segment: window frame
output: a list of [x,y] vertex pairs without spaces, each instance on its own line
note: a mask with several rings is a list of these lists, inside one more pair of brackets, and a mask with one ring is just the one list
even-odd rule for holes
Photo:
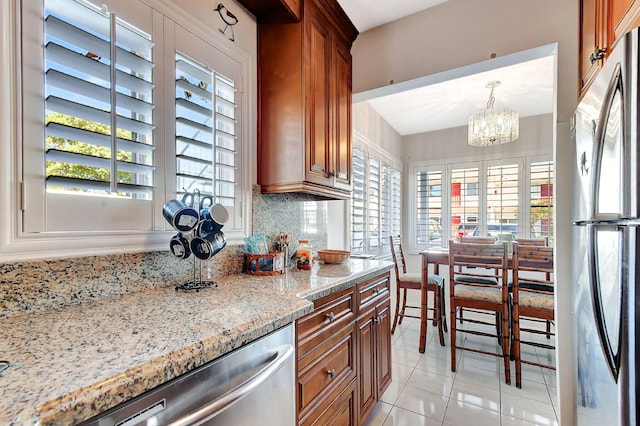
[[[39,233],[27,233],[23,232],[24,212],[27,191],[42,190],[37,188],[25,188],[23,163],[27,158],[22,145],[25,130],[34,125],[23,112],[25,105],[22,98],[24,88],[22,72],[25,65],[22,60],[22,7],[33,7],[34,2],[22,2],[15,0],[0,3],[0,46],[4,47],[3,57],[5,61],[0,66],[0,88],[5,94],[0,101],[0,137],[9,142],[0,145],[0,262],[146,251],[168,250],[168,241],[175,231],[166,225],[161,210],[165,201],[176,196],[167,192],[166,180],[176,179],[174,175],[167,175],[165,162],[176,159],[165,157],[164,146],[159,146],[155,153],[158,157],[155,180],[162,181],[162,186],[157,186],[153,195],[152,231],[86,231]],[[248,83],[254,74],[250,55],[233,44],[213,26],[207,26],[173,3],[162,0],[142,0],[144,4],[151,8],[153,14],[168,17],[175,23],[205,39],[223,53],[240,65],[241,77],[238,83],[239,109],[242,120],[238,122],[238,142],[242,148],[238,154],[239,180],[237,187],[240,210],[238,228],[225,233],[230,244],[242,244],[242,239],[250,233],[251,203],[251,145],[254,141],[251,135],[252,100],[254,95]],[[155,76],[156,88],[154,92],[157,107],[155,113],[161,118],[172,112],[160,105],[170,94],[156,92],[165,92],[166,80],[157,80]],[[163,27],[163,19],[153,21],[154,31]],[[160,50],[165,41],[156,41],[155,49]],[[174,56],[161,60],[174,62]],[[174,138],[164,138],[169,145]],[[42,15],[43,3],[37,2],[40,9]],[[162,123],[162,119],[154,119],[154,123]],[[164,136],[153,136],[156,140]]]
[[[407,175],[407,188],[409,194],[416,194],[417,188],[416,173],[440,171],[443,177],[442,199],[442,235],[451,235],[451,170],[472,167],[479,167],[479,180],[478,191],[480,196],[478,212],[480,217],[478,221],[480,235],[487,235],[487,176],[489,166],[518,164],[518,228],[519,232],[526,229],[530,229],[530,204],[531,164],[538,162],[554,162],[552,155],[534,155],[519,157],[507,157],[498,159],[474,161],[466,161],[462,159],[453,159],[447,160],[414,162],[409,165],[410,171]],[[408,231],[415,236],[407,239],[408,250],[412,252],[419,252],[431,247],[447,247],[449,238],[443,238],[439,245],[417,244],[417,220],[416,216],[417,208],[417,202],[416,197],[409,197],[406,209],[408,217]],[[555,172],[552,183],[555,187]]]

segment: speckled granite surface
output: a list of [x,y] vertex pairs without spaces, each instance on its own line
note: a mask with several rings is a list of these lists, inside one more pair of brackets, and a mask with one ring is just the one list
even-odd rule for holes
[[260,277],[239,274],[218,278],[219,287],[193,292],[177,292],[171,287],[160,287],[93,300],[89,300],[56,309],[46,309],[0,318],[0,358],[11,361],[11,367],[0,374],[0,424],[73,424],[88,418],[157,386],[293,321],[313,309],[310,301],[347,287],[391,268],[392,263],[373,260],[351,260],[345,265],[315,265],[312,271],[291,271],[282,276]]
[[[191,279],[193,272],[193,259],[180,260],[171,255],[168,250],[161,252],[144,252],[82,257],[63,259],[7,263],[0,263],[0,317],[49,309],[76,304],[95,299],[115,296],[168,286]],[[243,246],[228,246],[215,257],[202,263],[204,273],[214,277],[240,273],[242,269]]]

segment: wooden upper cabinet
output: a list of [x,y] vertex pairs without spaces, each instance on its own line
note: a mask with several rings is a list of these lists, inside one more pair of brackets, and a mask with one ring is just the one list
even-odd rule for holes
[[605,27],[606,17],[605,0],[582,0],[580,4],[580,58],[579,62],[580,70],[580,90],[585,91],[589,86],[595,76],[602,66],[607,47],[606,31]]
[[609,16],[611,24],[610,25],[610,33],[609,35],[612,40],[618,40],[627,30],[638,26],[638,16],[640,9],[640,0],[610,0],[610,11]]
[[301,17],[301,0],[239,0],[239,2],[259,19],[263,21],[269,21],[271,20],[283,22],[299,22]]
[[580,45],[579,49],[580,83],[581,95],[585,93],[595,76],[602,67],[606,58],[615,47],[618,40],[627,32],[640,24],[640,0],[580,0]]
[[[258,182],[263,193],[303,192],[325,199],[347,199],[351,197],[351,96],[352,61],[350,48],[358,33],[336,0],[300,0],[300,22],[282,22],[269,15],[269,19],[258,18]],[[240,0],[248,9],[247,0]]]

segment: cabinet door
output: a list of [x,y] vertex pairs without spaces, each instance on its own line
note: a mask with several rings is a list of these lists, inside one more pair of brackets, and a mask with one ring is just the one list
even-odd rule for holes
[[377,389],[378,399],[380,398],[391,382],[391,320],[390,299],[388,298],[383,302],[377,306],[376,310],[378,320],[376,332],[376,355],[377,377]]
[[334,133],[334,139],[331,146],[333,150],[332,155],[333,163],[331,173],[335,178],[334,187],[342,189],[351,190],[351,173],[352,161],[351,138],[352,127],[351,120],[352,89],[351,84],[352,78],[351,74],[352,66],[351,56],[349,46],[336,37],[335,54],[335,64],[333,76],[333,84],[335,96],[335,107],[334,124],[331,126]]
[[330,176],[331,171],[330,158],[331,153],[330,146],[331,136],[330,132],[331,94],[330,80],[331,70],[331,37],[329,24],[319,11],[310,3],[305,5],[306,23],[305,30],[306,43],[305,88],[305,121],[306,181],[323,185],[330,185],[332,180]]
[[607,49],[606,30],[606,15],[605,0],[581,0],[580,5],[580,59],[579,63],[580,67],[580,88],[582,92],[588,87],[602,65],[604,58],[598,59],[600,51]]
[[377,376],[375,363],[377,318],[375,309],[372,309],[358,318],[358,340],[359,348],[358,358],[358,373],[359,389],[358,394],[360,422],[362,424],[376,403],[376,392],[377,388],[376,381]]
[[629,29],[637,26],[637,22],[640,5],[640,0],[610,0],[610,5],[609,12],[611,27],[609,32],[610,44],[611,45],[623,35]]

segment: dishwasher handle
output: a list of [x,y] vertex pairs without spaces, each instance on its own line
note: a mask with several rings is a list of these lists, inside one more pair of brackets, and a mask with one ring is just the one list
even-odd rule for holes
[[285,345],[276,352],[276,357],[272,361],[250,378],[241,384],[220,397],[195,411],[172,422],[167,426],[176,426],[199,425],[209,420],[224,411],[249,394],[256,388],[272,376],[293,354],[294,350],[292,345]]

